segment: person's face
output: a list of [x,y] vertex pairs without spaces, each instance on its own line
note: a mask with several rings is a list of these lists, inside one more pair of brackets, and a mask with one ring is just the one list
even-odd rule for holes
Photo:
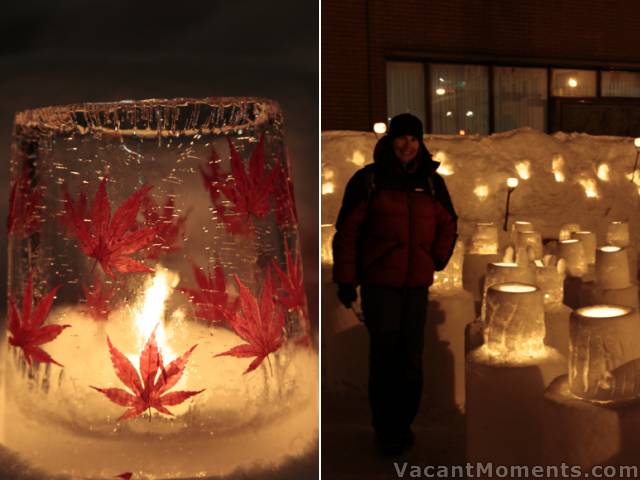
[[397,136],[393,141],[393,148],[395,156],[403,163],[407,163],[413,160],[417,155],[419,147],[419,142],[417,138],[411,135]]

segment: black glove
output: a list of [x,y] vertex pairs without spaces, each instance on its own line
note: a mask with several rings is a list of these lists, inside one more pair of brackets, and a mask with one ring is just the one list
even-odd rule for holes
[[351,308],[351,303],[357,300],[357,296],[356,287],[351,284],[339,284],[338,291],[337,295],[340,302],[347,308]]

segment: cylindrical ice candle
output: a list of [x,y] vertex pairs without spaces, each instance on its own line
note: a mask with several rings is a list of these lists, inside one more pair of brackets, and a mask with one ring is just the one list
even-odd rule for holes
[[488,289],[495,284],[510,282],[518,282],[528,284],[535,284],[536,279],[535,270],[525,265],[519,265],[515,263],[505,262],[494,262],[488,264],[485,277],[484,288],[481,310],[481,318],[486,322],[486,298]]
[[477,223],[471,237],[468,253],[473,254],[498,254],[498,227],[493,223]]
[[575,239],[569,239],[565,240],[558,241],[557,256],[565,260],[567,267],[567,271],[570,276],[577,277],[582,277],[587,271],[587,264],[584,251],[581,240]]
[[631,286],[627,254],[627,250],[619,246],[608,245],[598,248],[596,254],[596,284],[602,288],[613,289],[619,289]]
[[587,264],[591,264],[595,263],[597,241],[595,232],[585,231],[577,231],[572,233],[572,237],[570,238],[581,240]]
[[579,224],[575,223],[570,223],[568,224],[564,224],[561,228],[559,232],[558,240],[561,241],[571,239],[573,232],[581,231],[582,230]]
[[629,227],[628,222],[614,221],[609,223],[607,230],[606,239],[606,244],[613,245],[623,247],[629,246],[630,237],[629,236]]
[[39,467],[80,477],[111,478],[125,470],[144,477],[180,478],[207,475],[219,477],[259,464],[271,467],[313,446],[317,405],[315,386],[316,356],[310,346],[310,332],[303,283],[298,230],[280,109],[275,102],[247,97],[134,101],[50,107],[16,114],[11,167],[9,250],[9,348],[7,363],[6,445]]
[[524,356],[536,355],[544,350],[545,325],[543,299],[541,290],[537,286],[515,282],[495,284],[487,290],[487,322],[485,330],[485,346],[491,354],[497,355]]
[[536,266],[536,285],[540,288],[543,293],[544,305],[558,305],[562,303],[564,288],[564,280],[565,276],[564,272],[559,272],[556,265],[540,266]]
[[518,231],[516,238],[516,248],[525,248],[529,247],[533,252],[535,259],[541,259],[543,256],[543,248],[541,234],[532,230],[528,230],[526,231]]
[[511,235],[511,240],[514,245],[516,244],[518,232],[526,231],[530,231],[534,230],[532,223],[527,221],[516,221],[512,224]]
[[580,308],[571,313],[570,324],[569,387],[574,395],[587,400],[626,400],[637,397],[637,374],[631,362],[640,358],[640,319],[637,312],[628,307],[609,305],[597,305]]

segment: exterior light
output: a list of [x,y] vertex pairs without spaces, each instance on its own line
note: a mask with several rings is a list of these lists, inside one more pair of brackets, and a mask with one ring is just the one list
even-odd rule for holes
[[466,112],[466,116],[468,117],[472,117],[474,114],[474,112],[470,110]]
[[443,95],[447,92],[446,91],[444,88],[440,87],[436,89],[435,92],[438,95]]
[[519,182],[519,180],[518,179],[514,177],[511,177],[507,179],[507,186],[510,188],[515,188],[518,186]]
[[374,133],[379,134],[385,134],[387,130],[387,126],[386,123],[382,122],[376,122],[373,127],[373,129]]
[[574,78],[569,78],[567,84],[568,82],[569,87],[573,88],[577,87],[578,83],[578,81]]

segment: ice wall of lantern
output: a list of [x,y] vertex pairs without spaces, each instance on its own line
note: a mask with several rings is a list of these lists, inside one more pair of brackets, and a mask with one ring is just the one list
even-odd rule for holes
[[[558,133],[551,136],[526,127],[508,132],[486,136],[425,135],[424,141],[437,160],[443,160],[439,170],[446,182],[459,218],[459,233],[464,237],[469,237],[478,222],[494,222],[500,226],[504,220],[506,193],[506,178],[518,176],[522,179],[511,197],[510,220],[525,219],[533,223],[544,238],[555,238],[562,224],[576,223],[597,234],[598,238],[606,238],[607,222],[614,220],[628,220],[632,234],[631,243],[635,245],[640,241],[640,209],[629,206],[640,206],[640,172],[636,172],[634,182],[630,182],[636,151],[631,138]],[[349,131],[328,131],[322,133],[322,166],[334,170],[334,193],[323,196],[322,223],[334,224],[347,180],[361,165],[353,159],[371,161],[373,149],[377,140],[373,133]],[[529,178],[525,180],[518,173],[518,164],[529,161]],[[473,191],[479,185],[486,185],[488,193],[487,197],[479,198]],[[595,188],[598,198],[588,197],[584,185]],[[596,175],[602,164],[607,164],[609,176]]]

